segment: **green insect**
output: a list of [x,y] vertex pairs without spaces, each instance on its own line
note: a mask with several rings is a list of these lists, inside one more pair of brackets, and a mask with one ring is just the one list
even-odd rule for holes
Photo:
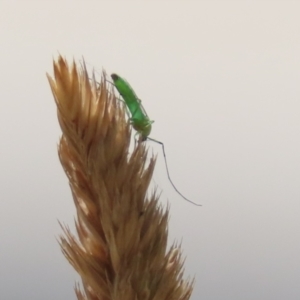
[[140,135],[142,141],[150,140],[157,143],[161,145],[162,147],[168,178],[173,187],[179,195],[187,201],[197,206],[203,206],[188,199],[181,194],[176,187],[172,181],[170,177],[168,168],[164,146],[162,142],[156,140],[149,137],[151,130],[153,121],[150,120],[143,106],[142,105],[141,101],[137,96],[132,88],[127,81],[116,74],[111,74],[111,77],[116,88],[122,97],[127,107],[130,112],[131,116],[130,120],[133,127]]
[[153,121],[150,120],[145,111],[141,103],[134,91],[131,87],[128,82],[116,74],[112,74],[111,77],[113,81],[116,88],[124,100],[131,114],[131,122],[134,129],[140,134],[143,141],[147,139],[151,131]]

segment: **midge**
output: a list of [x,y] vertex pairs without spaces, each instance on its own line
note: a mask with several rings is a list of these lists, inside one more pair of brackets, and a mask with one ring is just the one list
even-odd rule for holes
[[172,181],[170,177],[168,168],[164,146],[162,142],[156,140],[149,137],[151,130],[153,121],[150,120],[143,106],[142,105],[141,101],[137,96],[132,88],[127,81],[118,75],[114,73],[110,75],[116,88],[122,97],[127,107],[130,112],[131,116],[130,120],[133,128],[139,133],[142,141],[150,140],[157,143],[161,145],[162,147],[167,174],[169,180],[175,190],[182,198],[191,203],[197,206],[203,206],[200,204],[198,204],[188,199],[181,194],[176,187]]

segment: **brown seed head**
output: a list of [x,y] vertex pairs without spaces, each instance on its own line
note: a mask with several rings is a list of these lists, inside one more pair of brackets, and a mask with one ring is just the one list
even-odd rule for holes
[[84,63],[79,69],[74,62],[71,66],[60,56],[54,63],[54,79],[47,75],[57,107],[58,119],[63,133],[58,146],[59,158],[68,178],[77,212],[76,227],[79,239],[75,238],[67,227],[62,226],[65,234],[60,239],[61,248],[66,258],[81,276],[84,290],[82,293],[77,285],[75,289],[78,300],[187,300],[192,293],[192,282],[183,281],[181,253],[178,247],[174,246],[167,252],[167,232],[168,210],[164,211],[158,204],[158,197],[156,193],[147,196],[147,191],[156,161],[152,156],[148,165],[146,164],[147,152],[142,142],[135,143],[133,153],[129,152],[131,136],[130,121],[126,119],[125,109],[107,83],[103,72],[100,85],[93,79],[89,79]]

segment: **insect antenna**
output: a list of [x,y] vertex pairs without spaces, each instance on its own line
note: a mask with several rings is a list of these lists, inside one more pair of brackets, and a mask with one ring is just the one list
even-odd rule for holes
[[184,199],[192,204],[196,206],[203,206],[200,204],[198,204],[188,199],[181,193],[179,191],[174,184],[170,176],[167,161],[165,151],[164,144],[161,142],[157,140],[153,139],[149,137],[147,137],[147,140],[155,142],[161,145],[162,147],[164,159],[167,173],[168,178],[171,184],[177,193]]

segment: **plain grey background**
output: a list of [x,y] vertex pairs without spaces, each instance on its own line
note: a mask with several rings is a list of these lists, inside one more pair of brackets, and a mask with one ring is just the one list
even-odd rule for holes
[[45,73],[52,73],[52,61],[59,53],[78,62],[84,57],[89,67],[101,72],[102,66],[109,73],[116,72],[128,80],[141,98],[150,118],[154,120],[152,137],[165,143],[170,172],[179,190],[189,198],[204,205],[200,208],[194,207],[179,197],[168,182],[160,146],[149,142],[150,151],[159,156],[154,179],[163,193],[161,199],[164,206],[168,200],[171,206],[170,241],[182,241],[183,252],[186,257],[185,276],[196,276],[196,284],[191,300],[267,300],[300,300],[300,184],[300,1],[4,1],[0,5],[0,83],[0,132],[1,136],[0,211],[0,300],[75,299],[73,287],[78,277],[61,254],[56,239],[61,232],[57,219],[73,228],[74,208],[67,180],[59,163],[56,146],[60,135],[55,106]]

